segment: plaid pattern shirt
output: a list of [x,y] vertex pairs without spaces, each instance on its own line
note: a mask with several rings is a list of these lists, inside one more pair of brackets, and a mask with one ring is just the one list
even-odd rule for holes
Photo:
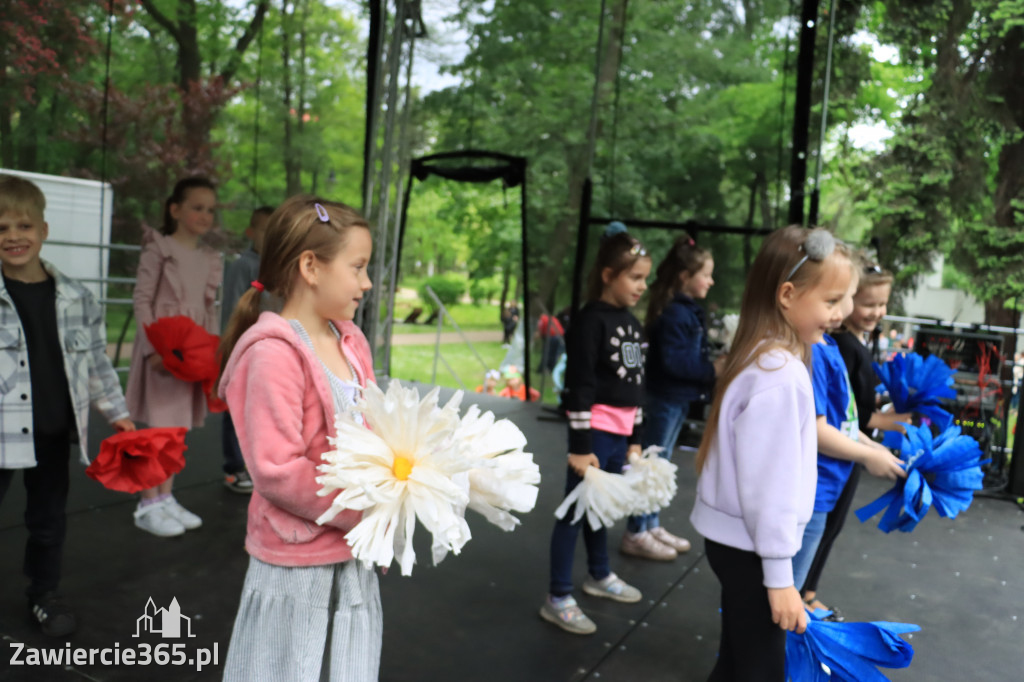
[[[82,462],[88,464],[87,428],[90,403],[110,422],[129,417],[119,380],[106,353],[106,338],[103,310],[89,291],[78,282],[63,275],[50,263],[42,261],[43,267],[55,280],[58,332],[81,451]],[[36,465],[34,449],[31,386],[26,337],[13,301],[0,277],[0,469],[30,468]],[[35,387],[37,391],[47,387]]]

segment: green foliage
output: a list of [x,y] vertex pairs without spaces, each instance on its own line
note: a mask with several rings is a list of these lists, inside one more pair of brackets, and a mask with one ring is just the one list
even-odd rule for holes
[[487,303],[496,298],[500,292],[502,284],[498,276],[493,275],[488,277],[476,277],[471,280],[469,286],[469,294],[472,301],[476,304],[482,304]]
[[419,288],[419,295],[422,302],[432,309],[437,310],[437,305],[433,298],[427,292],[427,287],[433,290],[436,296],[444,306],[449,307],[459,302],[467,287],[467,281],[464,275],[458,273],[450,272],[428,277]]

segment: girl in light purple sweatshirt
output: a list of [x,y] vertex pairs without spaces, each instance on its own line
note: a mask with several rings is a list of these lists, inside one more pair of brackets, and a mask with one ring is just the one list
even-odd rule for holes
[[750,270],[732,350],[717,385],[716,394],[696,462],[699,475],[697,497],[690,521],[704,537],[709,564],[721,583],[722,631],[718,659],[709,680],[785,682],[785,630],[805,631],[807,615],[793,578],[792,559],[800,548],[805,527],[813,511],[817,472],[816,416],[809,370],[811,347],[841,315],[840,303],[849,285],[850,267],[834,258],[835,243],[828,231],[791,226],[775,232],[765,240]]

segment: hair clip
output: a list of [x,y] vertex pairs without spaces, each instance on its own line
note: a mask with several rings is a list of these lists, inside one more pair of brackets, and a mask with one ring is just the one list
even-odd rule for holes
[[692,247],[695,246],[695,242],[693,238],[692,237],[688,237],[688,241],[687,244]]
[[633,245],[628,252],[630,256],[638,257],[647,256],[647,251],[639,241],[635,241]]
[[265,291],[265,286],[260,282],[258,280],[254,280],[251,282],[251,286],[261,292]]
[[319,203],[314,204],[319,220],[322,222],[327,223],[330,221],[330,217],[327,212],[325,208]]
[[864,268],[864,273],[867,274],[883,275],[883,269],[879,265],[875,264],[876,265],[866,265]]
[[784,281],[790,281],[801,266],[809,260],[820,262],[824,260],[833,253],[836,243],[834,236],[828,231],[821,229],[815,229],[810,232],[804,242],[797,248],[805,254],[790,271]]

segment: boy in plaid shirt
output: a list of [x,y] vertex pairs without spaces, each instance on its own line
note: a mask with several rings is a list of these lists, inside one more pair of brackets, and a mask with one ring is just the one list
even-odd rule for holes
[[89,291],[40,258],[40,249],[49,231],[43,216],[46,201],[39,187],[26,179],[0,174],[0,358],[0,504],[4,498],[17,469],[22,469],[27,498],[25,521],[29,535],[23,567],[30,582],[27,592],[29,612],[47,636],[66,636],[76,629],[76,616],[57,593],[66,525],[65,509],[69,485],[69,456],[71,441],[77,437],[83,460],[88,464],[86,440],[90,402],[120,431],[134,430],[117,377],[107,356],[103,312]]

